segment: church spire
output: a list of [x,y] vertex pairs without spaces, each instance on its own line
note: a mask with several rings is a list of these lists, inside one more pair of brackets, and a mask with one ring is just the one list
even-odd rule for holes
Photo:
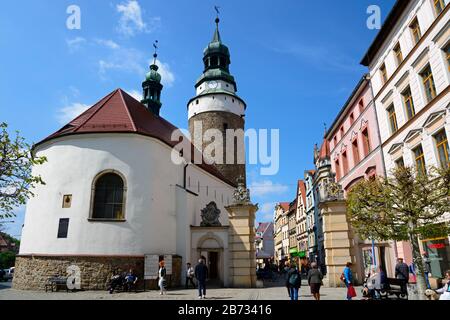
[[217,14],[216,15],[215,24],[216,22],[216,28],[214,33],[213,38],[211,42],[221,42],[221,39],[219,31],[219,24],[220,20],[219,15],[220,14],[219,9],[221,7],[216,6],[214,7],[215,9]]
[[150,66],[150,72],[147,73],[146,78],[142,84],[143,90],[143,100],[140,102],[145,105],[149,111],[153,112],[155,115],[159,116],[160,109],[162,105],[160,100],[161,92],[163,87],[161,83],[161,76],[158,72],[158,67],[156,64],[158,44],[157,39],[153,45],[155,50],[153,57],[153,62]]

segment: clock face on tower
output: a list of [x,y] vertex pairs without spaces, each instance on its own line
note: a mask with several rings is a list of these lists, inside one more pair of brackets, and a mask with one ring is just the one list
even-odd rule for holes
[[211,89],[213,89],[217,88],[218,85],[217,81],[212,81],[208,82],[208,87]]

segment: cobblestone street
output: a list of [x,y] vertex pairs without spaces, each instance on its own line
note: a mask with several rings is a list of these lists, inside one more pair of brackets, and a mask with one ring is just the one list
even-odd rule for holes
[[[197,290],[193,289],[173,289],[168,291],[166,295],[161,296],[157,290],[134,293],[114,293],[112,295],[105,291],[91,291],[69,292],[61,291],[55,292],[35,291],[26,291],[11,289],[10,283],[0,283],[0,300],[104,300],[167,300],[197,300]],[[277,283],[270,286],[270,282],[266,288],[250,289],[218,288],[207,289],[207,300],[289,300],[286,288],[282,286],[282,283]],[[327,288],[323,287],[321,290],[321,296],[322,300],[345,300],[346,288]],[[305,281],[304,281],[299,293],[299,300],[314,300]],[[356,290],[358,294],[357,300],[361,298],[361,288],[357,286]]]

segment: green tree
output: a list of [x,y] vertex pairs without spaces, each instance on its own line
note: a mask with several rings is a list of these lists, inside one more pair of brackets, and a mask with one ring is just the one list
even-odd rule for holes
[[20,135],[17,131],[15,137],[11,137],[8,132],[6,123],[1,123],[0,126],[0,219],[9,218],[14,216],[14,209],[19,206],[25,204],[28,199],[34,195],[32,191],[33,187],[40,184],[45,184],[40,176],[32,176],[32,166],[42,164],[46,161],[46,157],[34,157],[31,148]]
[[0,269],[7,269],[14,266],[15,264],[16,255],[15,252],[10,251],[6,251],[1,253],[0,254]]
[[348,194],[347,200],[349,221],[358,234],[364,239],[409,241],[412,247],[413,261],[417,275],[417,287],[419,295],[419,299],[423,299],[426,286],[424,275],[424,266],[420,252],[419,238],[423,238],[448,235],[450,230],[448,222],[444,222],[443,216],[450,211],[450,168],[441,169],[429,167],[426,174],[417,173],[415,169],[410,167],[399,167],[391,172],[388,178],[377,177],[373,179],[363,180],[354,186]]

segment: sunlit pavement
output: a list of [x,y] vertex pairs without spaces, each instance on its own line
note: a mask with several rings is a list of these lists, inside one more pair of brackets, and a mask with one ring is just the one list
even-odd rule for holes
[[[167,294],[161,296],[157,290],[134,293],[118,293],[110,294],[106,291],[93,291],[67,292],[63,290],[56,292],[34,291],[23,291],[4,287],[0,289],[0,300],[104,300],[160,300],[165,299],[182,300],[198,300],[198,294],[196,289],[176,289],[168,290]],[[287,290],[280,281],[276,283],[267,283],[265,288],[251,289],[219,288],[207,289],[206,300],[289,300]],[[323,287],[321,290],[321,300],[345,300],[346,292],[346,288],[329,288]],[[299,292],[299,300],[314,300],[307,283],[303,280],[303,284]],[[361,299],[361,287],[355,287],[359,296],[354,299]]]

